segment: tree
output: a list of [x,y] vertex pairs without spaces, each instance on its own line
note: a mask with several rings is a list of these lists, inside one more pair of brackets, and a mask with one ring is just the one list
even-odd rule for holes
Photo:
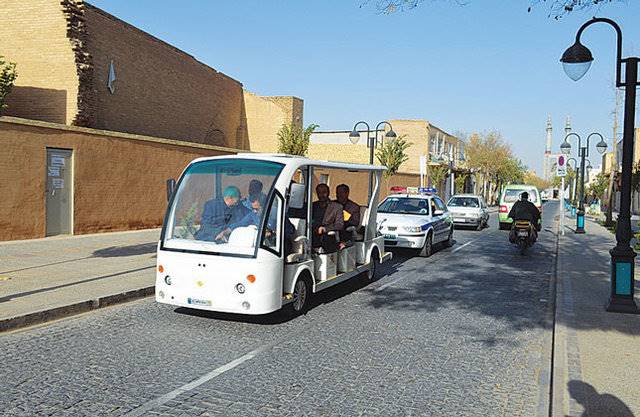
[[467,166],[475,171],[477,176],[478,180],[482,182],[482,195],[489,201],[493,201],[492,197],[496,196],[503,184],[510,183],[522,182],[526,168],[521,161],[515,158],[509,145],[505,143],[500,133],[495,131],[481,134],[475,133],[470,136],[465,147]]
[[439,192],[442,184],[448,173],[448,166],[443,164],[442,164],[440,165],[429,166],[428,170],[429,177],[431,181],[431,186],[435,187]]
[[[579,11],[588,11],[592,9],[600,10],[605,5],[612,3],[627,3],[629,0],[530,0],[528,9],[529,13],[534,8],[542,4],[549,10],[549,16],[555,19],[559,19],[572,12]],[[400,11],[404,11],[413,9],[419,6],[425,0],[361,0],[361,7],[371,3],[375,4],[375,8],[381,13],[386,14],[391,14]],[[473,0],[445,0],[453,3],[459,6],[464,6]]]
[[455,186],[455,192],[458,193],[463,193],[466,191],[465,188],[466,180],[468,176],[467,174],[461,173],[457,175],[456,175],[454,180]]
[[4,57],[0,55],[0,115],[5,108],[6,108],[5,99],[10,92],[13,86],[15,79],[17,78],[16,65],[17,64],[5,61]]
[[523,183],[533,185],[539,190],[544,190],[550,187],[551,183],[539,177],[532,171],[525,172]]
[[607,189],[609,180],[609,175],[603,173],[599,173],[596,177],[594,181],[588,186],[587,194],[602,200]]
[[277,134],[279,143],[278,152],[293,155],[306,156],[308,150],[311,133],[312,134],[318,126],[317,124],[312,124],[303,130],[302,126],[297,126],[292,124],[283,124],[281,128]]
[[384,141],[377,151],[376,156],[379,162],[387,168],[383,175],[388,178],[397,173],[402,163],[406,162],[408,158],[406,151],[412,144],[405,139],[406,135],[402,135],[394,140],[390,140]]

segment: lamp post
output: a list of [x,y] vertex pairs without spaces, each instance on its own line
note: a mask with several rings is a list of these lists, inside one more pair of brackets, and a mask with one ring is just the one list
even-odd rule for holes
[[[576,35],[575,43],[565,51],[561,59],[565,71],[570,78],[576,81],[584,76],[592,63],[593,57],[589,49],[580,43],[580,36],[588,26],[599,22],[608,24],[614,28],[617,34],[616,65],[616,87],[625,87],[624,123],[623,134],[622,169],[620,213],[617,220],[616,237],[617,245],[610,251],[611,259],[611,282],[610,297],[607,307],[607,311],[616,312],[635,313],[639,312],[634,300],[634,287],[635,253],[629,244],[632,236],[631,229],[631,185],[634,143],[636,92],[638,85],[638,69],[639,57],[632,57],[622,58],[622,33],[618,24],[607,18],[594,18],[581,26]],[[625,64],[625,80],[621,80],[622,64]]]
[[582,147],[581,139],[579,135],[573,132],[566,135],[564,141],[560,147],[562,152],[568,155],[571,151],[571,145],[568,140],[571,136],[577,138],[578,144],[578,156],[581,160],[580,167],[580,191],[578,203],[579,204],[576,219],[576,228],[575,233],[581,234],[585,233],[584,226],[584,217],[585,213],[584,208],[584,193],[585,171],[585,160],[589,155],[589,148],[590,138],[593,136],[599,136],[601,140],[597,143],[596,147],[599,153],[602,154],[606,151],[607,146],[602,135],[598,133],[593,133],[589,134],[586,140],[586,146]]
[[[359,121],[354,126],[349,135],[349,139],[352,144],[357,144],[360,139],[360,132],[357,131],[357,127],[361,124],[365,125],[367,129],[367,145],[370,149],[369,164],[373,166],[374,160],[374,152],[378,142],[378,132],[381,126],[386,124],[390,130],[383,135],[382,144],[384,139],[393,140],[397,138],[397,136],[389,122],[385,121],[378,123],[375,129],[375,134],[373,137],[370,135],[371,131],[368,123],[364,121]],[[369,201],[373,191],[373,175],[371,172],[369,180]]]
[[573,205],[576,197],[577,180],[578,172],[578,164],[576,159],[574,158],[568,158],[567,161],[567,166],[570,167],[569,163],[572,161],[574,162],[574,174],[572,184],[571,195],[569,196],[571,205]]

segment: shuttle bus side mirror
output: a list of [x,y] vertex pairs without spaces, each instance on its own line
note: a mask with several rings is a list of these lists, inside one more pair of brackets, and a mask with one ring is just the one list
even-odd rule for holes
[[173,179],[168,179],[166,182],[166,189],[167,197],[167,201],[171,201],[170,200],[175,190],[176,186],[176,180],[172,178]]
[[289,207],[296,209],[302,209],[304,206],[306,188],[305,184],[292,183],[291,185],[289,199]]

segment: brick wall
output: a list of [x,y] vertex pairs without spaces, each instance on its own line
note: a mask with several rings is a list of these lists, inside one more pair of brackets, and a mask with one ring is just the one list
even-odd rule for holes
[[[85,17],[88,36],[88,52],[92,55],[93,61],[97,114],[95,128],[179,139],[219,146],[236,146],[244,141],[243,120],[243,92],[241,83],[217,71],[198,61],[190,55],[88,4],[85,10]],[[116,76],[114,95],[107,87],[110,64],[113,60]]]
[[302,126],[303,122],[303,101],[298,98],[290,96],[260,96],[245,90],[244,95],[245,112],[247,131],[247,135],[249,139],[249,149],[256,152],[268,152],[275,153],[278,148],[278,142],[277,133],[284,124],[293,123],[298,126]]
[[[240,82],[200,62],[190,55],[81,0],[4,0],[0,9],[0,16],[5,24],[0,25],[0,53],[18,64],[19,75],[14,91],[9,95],[6,115],[129,133],[177,139],[197,143],[273,152],[277,149],[277,132],[284,123],[302,123],[303,101],[294,97],[263,97],[244,92]],[[107,86],[111,61],[116,73],[115,90],[112,94]]]
[[161,225],[166,207],[166,178],[177,178],[188,163],[197,157],[230,154],[236,150],[203,145],[187,145],[178,141],[106,132],[90,129],[2,117],[0,121],[0,170],[3,174],[3,197],[0,201],[0,240],[36,238],[45,236],[46,204],[46,147],[72,149],[74,154],[74,205],[73,213],[75,234],[157,227]]
[[79,84],[74,51],[67,35],[67,21],[59,0],[2,0],[0,8],[0,55],[17,64],[18,77],[13,91],[7,98],[8,109],[3,114],[34,119],[69,124],[73,122],[77,112],[77,93]]

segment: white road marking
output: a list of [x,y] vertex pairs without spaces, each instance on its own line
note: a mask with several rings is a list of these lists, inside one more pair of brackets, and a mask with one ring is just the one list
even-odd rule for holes
[[154,408],[162,405],[182,394],[191,390],[207,382],[253,358],[260,353],[272,346],[274,344],[269,344],[263,346],[248,353],[243,356],[217,368],[199,378],[176,389],[158,398],[143,404],[139,407],[124,415],[126,417],[135,417],[143,415]]
[[453,249],[451,252],[452,253],[454,253],[469,245],[479,239],[474,239],[458,247]]

